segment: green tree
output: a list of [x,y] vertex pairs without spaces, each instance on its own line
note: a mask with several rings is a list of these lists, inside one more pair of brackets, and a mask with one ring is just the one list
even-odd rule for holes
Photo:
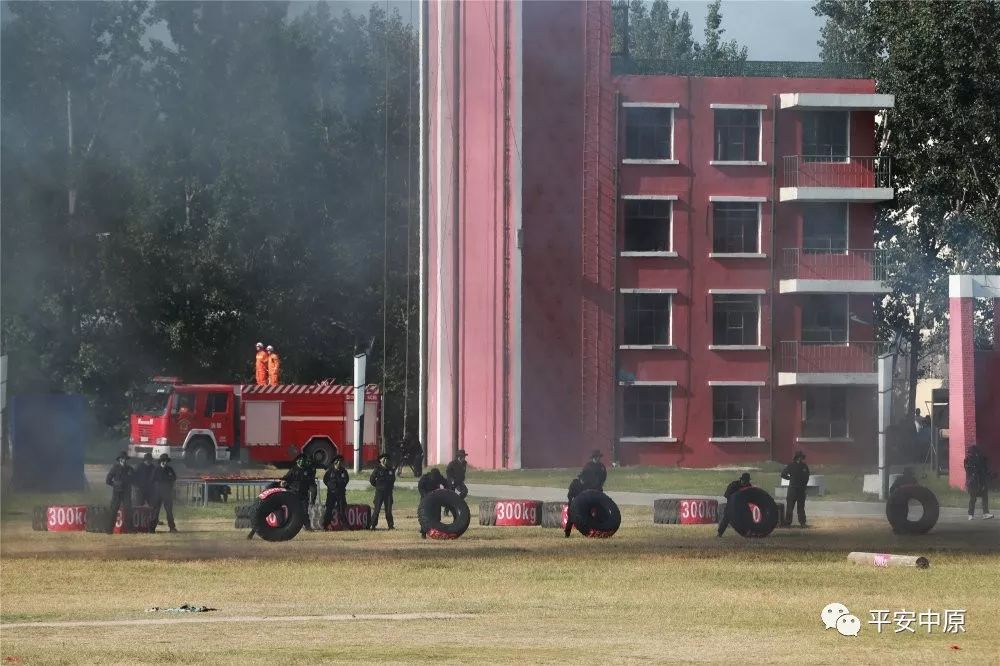
[[716,0],[709,5],[706,17],[705,40],[701,46],[696,48],[696,54],[699,59],[707,63],[741,63],[746,61],[748,51],[746,46],[740,46],[735,40],[723,41],[722,37],[724,30],[722,26],[721,0]]
[[710,5],[706,20],[704,44],[698,44],[693,37],[693,28],[688,12],[670,6],[667,0],[654,0],[650,3],[643,0],[632,0],[628,2],[620,2],[615,5],[619,12],[627,8],[629,53],[630,57],[636,60],[665,61],[679,66],[693,62],[716,63],[743,62],[747,59],[747,49],[738,45],[736,41],[723,41],[721,2],[717,0]]
[[813,9],[829,18],[822,45],[824,57],[834,61],[854,60],[869,64],[879,92],[895,95],[895,109],[884,116],[879,126],[880,153],[891,158],[896,200],[878,219],[877,242],[891,253],[889,281],[894,290],[882,309],[882,327],[899,333],[907,343],[909,374],[906,409],[913,409],[919,364],[925,344],[943,336],[947,307],[947,276],[951,273],[997,272],[1000,268],[1000,147],[996,138],[1000,122],[1000,81],[995,64],[1000,61],[1000,4],[984,1],[953,3],[866,2],[859,0],[822,0]]

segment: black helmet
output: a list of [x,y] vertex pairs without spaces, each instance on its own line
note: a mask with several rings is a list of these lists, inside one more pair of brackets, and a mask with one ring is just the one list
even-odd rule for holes
[[129,456],[127,451],[123,450],[124,451],[120,451],[120,452],[116,458],[116,462],[118,460],[127,460]]
[[804,459],[806,457],[805,453],[801,450],[797,450],[799,451],[796,451],[793,457],[793,461],[798,460]]
[[159,456],[159,461],[162,462],[170,462],[171,460],[168,454],[164,453]]
[[599,458],[603,457],[603,453],[599,450],[595,449],[596,450],[593,450],[590,456],[592,458]]
[[150,460],[150,462],[153,458],[151,452],[146,452],[143,457],[143,460]]
[[467,457],[467,452],[463,449],[459,449],[456,454],[456,457],[460,458],[464,458]]
[[378,460],[380,461],[385,460],[389,460],[390,457],[388,453],[383,453],[378,456]]
[[749,473],[745,472],[741,475],[740,480],[740,482],[744,484],[749,484],[751,479],[751,477]]
[[344,460],[344,456],[338,453],[333,457],[332,462],[337,463],[335,462],[342,461]]

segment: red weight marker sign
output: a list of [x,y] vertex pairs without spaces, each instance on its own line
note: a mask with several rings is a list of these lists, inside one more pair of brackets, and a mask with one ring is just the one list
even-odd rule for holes
[[686,499],[678,501],[678,522],[681,524],[713,524],[717,522],[718,504],[717,500],[693,499]]
[[46,510],[46,517],[47,531],[53,532],[66,531],[84,531],[86,527],[86,519],[87,511],[86,506],[80,505],[61,505],[59,506],[49,506]]
[[498,500],[496,504],[496,526],[535,526],[540,524],[541,502],[532,500]]
[[370,520],[371,512],[371,507],[363,504],[350,504],[346,508],[347,525],[342,524],[340,517],[336,512],[332,515],[330,524],[327,526],[327,530],[334,531],[366,529]]

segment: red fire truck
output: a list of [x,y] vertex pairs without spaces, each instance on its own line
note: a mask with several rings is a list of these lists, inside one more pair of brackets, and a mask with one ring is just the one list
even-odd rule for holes
[[[216,384],[185,384],[174,378],[154,378],[153,383],[143,394],[131,418],[129,456],[140,456],[148,452],[157,457],[164,452],[196,469],[224,461],[236,461],[281,464],[290,462],[300,453],[311,455],[319,465],[327,465],[338,451],[350,465],[354,454],[354,387],[330,384],[300,385],[288,384],[271,386]],[[375,462],[379,451],[379,423],[381,416],[381,395],[378,386],[369,385],[365,392],[365,411],[362,456],[362,463]]]

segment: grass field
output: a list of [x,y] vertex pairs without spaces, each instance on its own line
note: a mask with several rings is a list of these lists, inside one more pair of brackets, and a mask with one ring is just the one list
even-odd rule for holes
[[[304,534],[283,545],[247,540],[219,510],[186,509],[179,516],[180,534],[107,536],[91,534],[31,532],[29,517],[20,510],[38,498],[22,498],[6,502],[0,547],[0,651],[4,663],[34,664],[253,663],[575,663],[717,662],[808,663],[995,663],[1000,649],[1000,604],[996,590],[1000,526],[985,521],[941,525],[922,538],[895,537],[882,521],[818,520],[813,530],[780,530],[767,539],[715,538],[713,526],[653,526],[648,509],[624,508],[624,527],[610,540],[565,539],[558,529],[478,527],[455,542],[422,541],[416,533],[415,494],[401,491],[397,497],[397,531]],[[821,626],[819,611],[829,602],[842,602],[866,623],[871,609],[910,610],[966,609],[965,634],[879,634],[865,624],[859,637],[843,637]],[[9,623],[81,620],[105,621],[164,618],[143,609],[187,602],[215,607],[212,618],[271,615],[267,622],[169,624],[165,626],[13,627]],[[845,561],[849,550],[927,554],[932,561],[930,570],[865,568]],[[431,612],[470,614],[469,618],[374,621],[281,620],[281,616]]]

